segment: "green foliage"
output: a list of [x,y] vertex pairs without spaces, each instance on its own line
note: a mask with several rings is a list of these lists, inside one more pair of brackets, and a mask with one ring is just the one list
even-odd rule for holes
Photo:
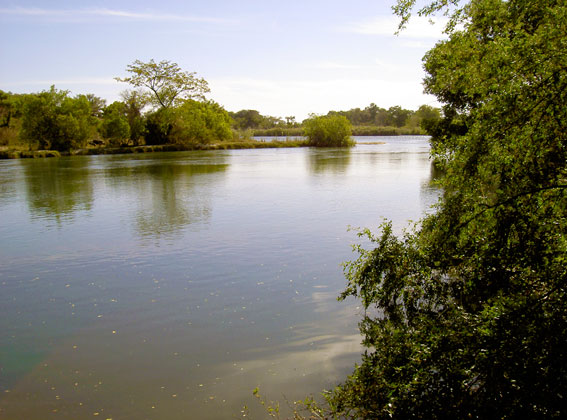
[[96,124],[91,115],[91,106],[86,97],[80,96],[73,98],[69,97],[67,91],[58,91],[52,85],[51,90],[32,95],[26,95],[23,101],[22,122],[20,137],[32,147],[37,146],[41,149],[50,149],[64,151],[84,146],[88,137],[93,133]]
[[289,128],[285,127],[273,127],[275,128],[263,129],[254,129],[251,134],[256,137],[299,137],[304,135],[303,128],[299,127],[293,127]]
[[104,138],[110,140],[112,145],[120,145],[127,142],[130,137],[130,128],[126,114],[126,105],[121,102],[115,102],[104,109],[101,127],[101,133]]
[[388,109],[381,108],[372,103],[364,109],[354,108],[347,111],[331,111],[326,115],[344,115],[355,127],[362,126],[387,127],[393,127],[400,128],[408,125],[417,127],[422,119],[424,107],[435,109],[424,105],[417,111],[413,111],[405,109],[399,106],[393,106]]
[[156,63],[153,59],[146,63],[138,60],[127,66],[127,71],[132,75],[124,78],[115,78],[116,81],[128,83],[137,88],[147,88],[150,92],[148,100],[158,108],[169,108],[179,104],[185,99],[195,99],[204,100],[204,94],[210,91],[206,80],[196,77],[196,72],[184,72],[177,64],[166,60]]
[[330,116],[313,116],[304,122],[304,132],[310,146],[321,147],[348,147],[354,144],[351,137],[352,133],[352,126],[346,117],[338,115],[332,115]]
[[0,146],[13,146],[18,143],[19,119],[17,101],[17,96],[0,90]]
[[[352,375],[328,397],[335,414],[349,418],[438,419],[455,418],[524,419],[565,418],[567,411],[567,282],[567,106],[567,5],[562,1],[508,0],[472,0],[462,8],[452,9],[449,40],[438,43],[425,57],[426,90],[445,104],[442,119],[431,124],[433,158],[444,165],[445,175],[439,180],[444,192],[436,213],[426,217],[418,227],[398,238],[389,223],[384,224],[378,237],[362,231],[375,247],[369,250],[358,247],[359,259],[346,265],[347,288],[341,297],[353,296],[361,299],[366,312],[359,326],[367,349]],[[407,18],[414,1],[399,0],[397,12]],[[425,15],[455,1],[441,1],[423,8]],[[452,26],[457,20],[466,23],[461,31]]]
[[402,127],[380,126],[354,126],[352,129],[352,136],[391,136],[414,135],[424,135],[425,133],[422,129],[416,126],[411,127],[407,126]]
[[181,106],[175,109],[170,137],[171,143],[186,144],[206,144],[215,141],[223,141],[232,139],[233,135],[230,125],[231,120],[227,112],[218,104],[212,101],[201,102],[190,100],[186,100]]
[[134,145],[139,144],[146,133],[146,122],[142,112],[147,103],[147,99],[141,90],[127,90],[121,93],[121,96],[125,105],[125,115],[127,119],[130,130],[130,139]]
[[295,126],[295,117],[286,117],[287,123],[280,118],[262,115],[256,110],[241,110],[237,112],[229,112],[230,117],[233,119],[233,127],[238,130],[257,129],[264,129],[262,130],[277,128],[284,129],[282,128]]
[[172,129],[175,116],[172,110],[166,108],[162,108],[151,113],[146,116],[146,124],[145,143],[149,145],[161,145],[169,143],[170,139],[170,134]]

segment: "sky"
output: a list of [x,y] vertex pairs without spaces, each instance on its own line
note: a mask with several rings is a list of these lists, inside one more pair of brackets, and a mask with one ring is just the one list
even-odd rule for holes
[[325,114],[330,110],[346,110],[358,107],[363,108],[372,103],[384,108],[399,105],[407,109],[417,109],[421,104],[437,105],[433,96],[423,94],[422,80],[424,76],[422,57],[442,36],[442,24],[431,25],[424,19],[414,19],[405,31],[396,37],[398,18],[392,14],[391,7],[395,0],[237,0],[160,0],[67,1],[63,0],[0,0],[0,90],[16,93],[28,93],[48,90],[51,85],[78,94],[92,93],[111,102],[120,99],[120,92],[130,87],[113,79],[127,76],[126,67],[135,60],[169,60],[207,80],[212,91],[206,97],[221,104],[228,110],[255,109],[265,115],[280,117],[295,116],[299,122],[312,113]]

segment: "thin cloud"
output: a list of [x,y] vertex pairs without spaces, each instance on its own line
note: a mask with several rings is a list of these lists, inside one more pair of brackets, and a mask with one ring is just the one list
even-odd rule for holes
[[[448,20],[444,18],[436,18],[414,17],[409,22],[406,28],[400,32],[400,37],[404,38],[423,39],[439,39],[447,37],[442,33]],[[379,16],[372,19],[353,23],[344,28],[346,31],[366,35],[389,36],[394,35],[398,29],[399,22],[399,18],[392,16]]]
[[218,24],[234,23],[234,20],[214,17],[199,16],[155,13],[148,12],[144,13],[122,10],[101,8],[99,9],[69,9],[65,10],[34,8],[0,8],[0,15],[18,17],[28,17],[47,18],[52,20],[77,21],[83,21],[95,18],[104,18],[137,21],[185,22],[205,23]]

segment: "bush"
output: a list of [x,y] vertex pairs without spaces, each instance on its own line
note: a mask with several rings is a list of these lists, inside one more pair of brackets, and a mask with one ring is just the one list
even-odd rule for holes
[[346,117],[339,115],[332,115],[330,116],[313,116],[304,122],[304,133],[308,140],[309,146],[322,147],[346,147],[353,146],[354,142],[351,137],[352,133],[352,125]]
[[212,101],[202,102],[191,100],[186,100],[182,105],[174,110],[174,114],[172,126],[170,134],[170,142],[178,144],[206,144],[216,141],[223,141],[232,139],[233,135],[230,124],[231,120],[229,114],[218,104]]

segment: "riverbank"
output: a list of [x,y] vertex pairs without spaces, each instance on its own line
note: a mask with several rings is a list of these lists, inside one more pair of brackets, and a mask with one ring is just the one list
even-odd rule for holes
[[[418,126],[414,127],[373,126],[371,125],[367,126],[360,125],[356,126],[352,126],[352,136],[393,136],[416,135],[424,135],[426,134],[424,130]],[[256,129],[252,130],[252,136],[257,137],[269,137],[276,136],[297,137],[304,136],[304,127],[296,127],[286,128],[274,127],[276,128],[262,129]]]
[[42,158],[68,156],[102,155],[117,154],[129,154],[184,151],[207,150],[255,149],[258,148],[283,148],[304,147],[308,146],[306,139],[292,139],[288,140],[282,140],[260,141],[252,140],[212,143],[210,144],[190,144],[186,145],[176,144],[136,146],[112,147],[97,147],[81,149],[65,152],[61,152],[49,150],[26,151],[16,150],[0,150],[0,159],[37,158]]
[[[192,144],[186,145],[176,144],[154,145],[134,146],[112,147],[94,147],[62,152],[51,150],[35,150],[35,151],[11,149],[0,149],[0,160],[29,158],[33,159],[42,158],[48,158],[66,156],[112,155],[119,154],[136,154],[185,151],[210,150],[262,149],[273,148],[286,148],[309,147],[307,139],[299,138],[291,139],[255,140],[249,140],[203,144]],[[384,142],[378,141],[372,142],[363,142],[364,145],[371,145],[384,144]]]

